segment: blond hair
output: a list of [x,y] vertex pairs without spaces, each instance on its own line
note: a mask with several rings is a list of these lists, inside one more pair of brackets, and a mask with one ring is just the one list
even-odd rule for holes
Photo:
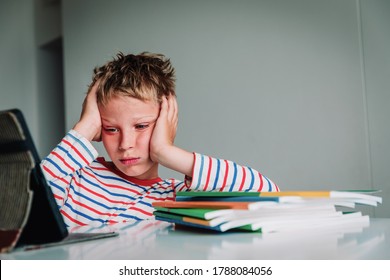
[[113,60],[108,62],[102,66],[95,68],[92,82],[90,88],[98,81],[99,85],[97,91],[97,101],[99,105],[105,105],[113,96],[127,96],[139,99],[143,101],[152,100],[156,102],[161,102],[163,96],[175,95],[175,71],[170,61],[164,55],[146,52],[143,52],[137,55],[130,54],[126,55],[120,52],[116,56]]

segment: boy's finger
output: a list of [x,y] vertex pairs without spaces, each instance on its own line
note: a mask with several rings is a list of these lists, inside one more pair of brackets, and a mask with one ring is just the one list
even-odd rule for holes
[[162,98],[162,99],[160,111],[160,117],[165,116],[167,115],[168,107],[168,102],[165,96],[163,97]]
[[169,117],[170,119],[175,121],[175,120],[177,117],[177,105],[176,98],[172,95],[171,94],[168,98],[169,106]]
[[88,94],[93,93],[91,94],[96,94],[97,89],[99,85],[99,81],[97,81],[91,86],[93,87],[90,87]]
[[177,125],[178,119],[178,106],[176,97],[171,98],[173,99],[174,115],[174,119]]

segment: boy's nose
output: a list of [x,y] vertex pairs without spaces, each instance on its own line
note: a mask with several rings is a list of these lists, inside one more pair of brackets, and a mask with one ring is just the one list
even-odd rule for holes
[[126,133],[122,135],[119,147],[120,150],[127,150],[133,148],[135,145],[135,134],[133,133]]

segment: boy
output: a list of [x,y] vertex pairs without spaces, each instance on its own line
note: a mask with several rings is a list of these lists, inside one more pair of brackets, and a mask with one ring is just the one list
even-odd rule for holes
[[[178,120],[178,111],[175,93],[175,73],[170,61],[162,55],[147,53],[124,55],[120,53],[113,60],[94,70],[94,77],[84,102],[80,119],[54,150],[42,162],[42,168],[55,196],[58,205],[68,227],[105,223],[115,223],[153,218],[152,201],[174,200],[175,191],[195,190],[238,191],[278,191],[278,187],[263,175],[248,167],[240,166],[233,162],[214,158],[186,151],[174,145],[174,141]],[[184,174],[185,180],[168,179],[164,180],[158,176],[158,168],[159,164]],[[92,145],[91,141],[102,141],[111,161],[98,157],[97,152]]]

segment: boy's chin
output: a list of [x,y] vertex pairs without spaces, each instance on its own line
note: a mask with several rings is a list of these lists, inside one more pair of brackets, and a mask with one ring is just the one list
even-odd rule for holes
[[123,174],[129,177],[131,177],[142,180],[154,179],[158,177],[157,167],[158,166],[154,165],[149,168],[142,169],[138,170],[130,170],[126,168],[118,168]]

